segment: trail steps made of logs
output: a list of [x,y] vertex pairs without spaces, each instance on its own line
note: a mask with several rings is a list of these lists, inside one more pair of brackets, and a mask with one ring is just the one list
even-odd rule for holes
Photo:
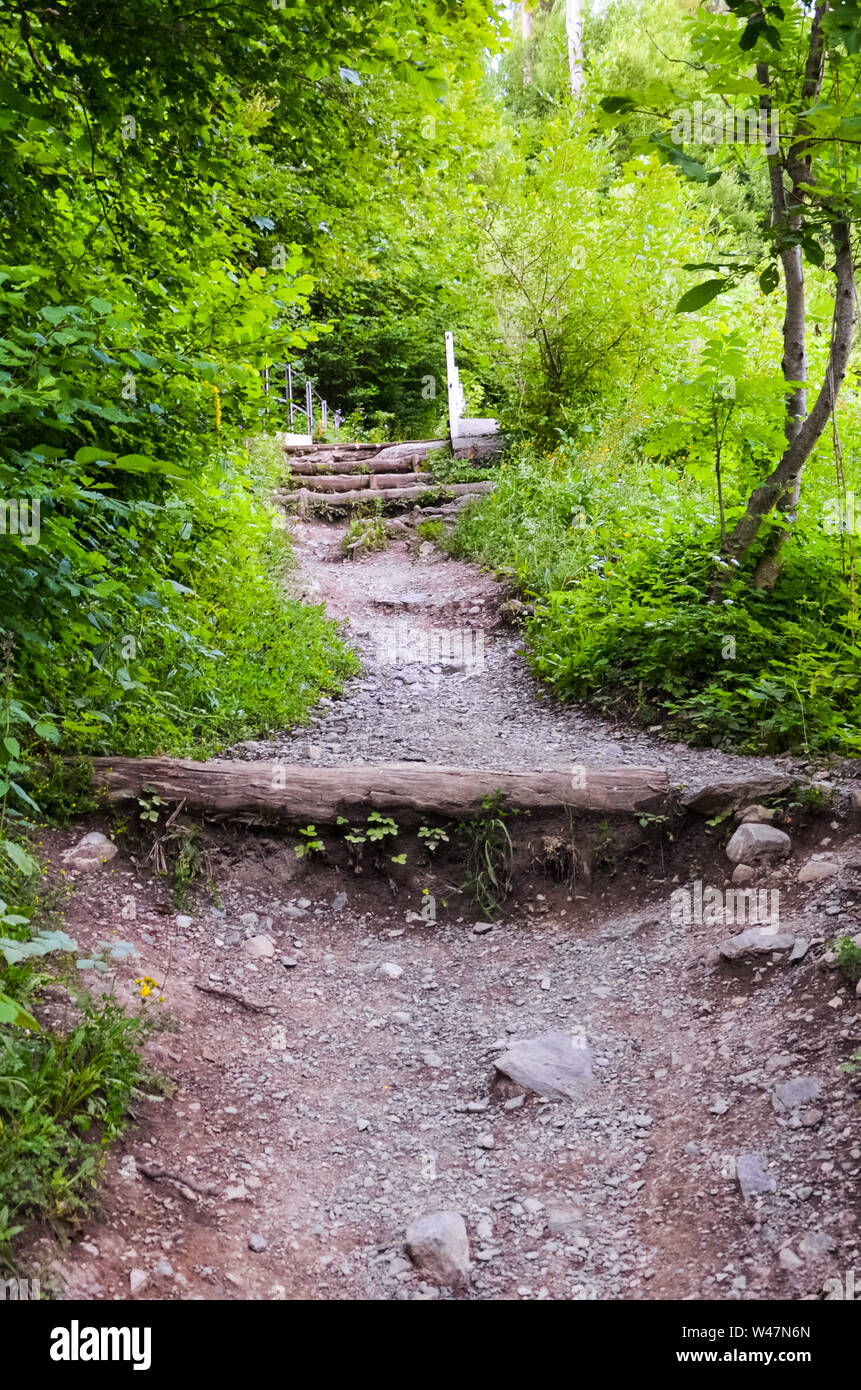
[[[493,489],[492,480],[450,484],[437,482],[432,470],[432,453],[446,447],[446,441],[431,440],[389,444],[320,444],[309,446],[283,446],[289,470],[287,484],[276,493],[276,500],[283,506],[297,509],[301,518],[313,512],[348,511],[379,503],[388,511],[423,505],[453,504],[456,508]],[[455,457],[474,460],[477,465],[499,452],[499,442],[476,440],[455,448]]]

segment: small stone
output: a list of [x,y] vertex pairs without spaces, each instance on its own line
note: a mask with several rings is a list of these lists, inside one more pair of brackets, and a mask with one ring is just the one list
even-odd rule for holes
[[732,875],[732,883],[737,884],[748,882],[755,877],[755,870],[752,866],[742,863],[738,863],[734,869]]
[[281,957],[282,965],[287,969],[295,969],[298,965],[298,958],[286,955]]
[[274,957],[276,948],[274,941],[267,935],[257,935],[244,940],[241,947],[251,959],[265,959]]
[[440,1211],[421,1216],[410,1224],[406,1232],[406,1251],[416,1267],[433,1282],[446,1286],[462,1286],[468,1281],[470,1267],[469,1242],[463,1216],[453,1211]]
[[832,1252],[835,1248],[836,1243],[833,1237],[823,1231],[816,1231],[805,1234],[799,1245],[799,1251],[807,1259],[821,1258]]
[[192,926],[194,919],[190,916],[182,914],[178,914],[175,919],[175,923],[178,930],[182,931],[186,930]]
[[522,1107],[525,1102],[525,1096],[521,1094],[510,1098],[504,1102],[503,1107],[504,1111],[513,1111]]
[[789,1272],[795,1272],[803,1267],[803,1261],[788,1247],[784,1247],[780,1252],[778,1258],[778,1262],[783,1269]]
[[803,960],[810,948],[810,942],[805,938],[797,937],[788,958],[788,964],[795,964]]
[[495,924],[487,922],[475,922],[472,927],[472,931],[477,935],[483,935],[493,930]]
[[488,1132],[477,1139],[477,1146],[486,1150],[492,1150],[495,1146],[495,1141],[493,1135]]
[[404,973],[402,967],[393,962],[386,962],[380,968],[380,973],[385,977],[392,980],[399,979]]
[[145,1270],[139,1268],[135,1268],[130,1271],[129,1280],[130,1291],[133,1296],[140,1292],[149,1283],[149,1276]]
[[816,882],[839,874],[839,866],[831,861],[820,860],[816,861],[810,861],[801,867],[797,877],[798,883]]
[[263,1253],[267,1248],[267,1243],[264,1237],[258,1233],[251,1233],[248,1237],[248,1248],[255,1253]]
[[420,1056],[423,1063],[430,1068],[437,1069],[443,1066],[443,1058],[437,1053],[430,1048],[421,1052]]
[[347,904],[348,898],[346,892],[341,891],[335,895],[331,905],[333,911],[338,912],[342,911]]
[[156,1264],[154,1268],[154,1272],[158,1277],[167,1278],[172,1277],[174,1273],[172,1266],[166,1259],[160,1259]]
[[805,1111],[801,1117],[801,1126],[808,1128],[815,1127],[824,1117],[824,1111],[812,1108]]
[[775,1192],[777,1186],[776,1179],[766,1173],[759,1155],[755,1153],[745,1153],[738,1156],[736,1162],[736,1174],[740,1189],[745,1200],[752,1196],[762,1194]]
[[743,822],[735,831],[726,848],[727,857],[734,863],[754,863],[764,859],[786,858],[791,852],[791,839],[786,833],[770,825],[747,822]]
[[767,823],[773,820],[776,813],[775,810],[771,809],[759,804],[753,804],[740,811],[738,817],[739,821],[743,823]]

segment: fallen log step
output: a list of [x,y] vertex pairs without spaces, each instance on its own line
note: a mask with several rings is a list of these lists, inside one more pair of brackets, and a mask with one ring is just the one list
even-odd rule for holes
[[414,466],[409,458],[390,460],[381,464],[376,458],[365,460],[310,460],[302,458],[289,461],[289,468],[292,473],[304,476],[326,476],[333,474],[351,475],[369,473],[400,475],[411,471]]
[[303,488],[321,492],[342,492],[359,489],[368,489],[370,485],[370,474],[355,474],[345,475],[332,473],[330,474],[308,476],[303,482]]
[[379,473],[374,471],[369,474],[371,491],[389,488],[400,488],[422,484],[428,487],[438,486],[431,474],[422,474],[413,472],[403,473]]
[[[373,491],[374,500],[406,502],[424,497],[429,493],[442,493],[446,496],[463,494],[478,495],[491,491],[494,486],[493,482],[484,482],[446,485],[440,484],[398,488],[378,488]],[[300,507],[316,502],[322,502],[331,507],[352,505],[368,501],[369,493],[357,490],[330,494],[323,494],[304,487],[286,495],[298,499]]]
[[412,763],[366,764],[325,768],[314,765],[230,760],[191,761],[166,758],[98,758],[93,759],[93,784],[110,803],[137,799],[144,790],[154,792],[170,803],[184,803],[187,809],[216,818],[330,824],[339,817],[388,810],[415,815],[435,814],[455,818],[473,815],[481,810],[483,798],[501,793],[507,805],[522,809],[575,809],[589,812],[624,813],[666,809],[671,791],[665,769],[625,766],[599,770],[576,765],[563,770],[514,773]]

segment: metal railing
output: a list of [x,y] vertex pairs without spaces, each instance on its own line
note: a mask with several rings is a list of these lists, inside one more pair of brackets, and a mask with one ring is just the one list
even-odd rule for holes
[[[303,432],[313,435],[315,414],[314,407],[315,399],[319,404],[319,417],[324,430],[328,427],[329,413],[328,402],[318,394],[310,377],[300,372],[296,372],[289,363],[262,369],[265,409],[268,416],[272,404],[285,405],[288,425],[291,432],[295,432],[296,416],[303,417],[306,428]],[[343,418],[341,410],[332,411],[334,427],[338,428]],[[276,394],[276,384],[281,377],[284,381],[283,394]],[[298,390],[299,400],[293,397]]]

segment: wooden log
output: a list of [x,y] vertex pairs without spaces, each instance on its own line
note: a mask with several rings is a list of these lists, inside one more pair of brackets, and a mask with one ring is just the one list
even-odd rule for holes
[[366,474],[351,475],[327,474],[328,475],[311,476],[304,480],[303,487],[321,492],[342,492],[357,489],[367,489],[369,485],[370,475]]
[[455,818],[473,815],[481,810],[483,798],[500,792],[508,806],[533,810],[551,810],[566,807],[586,812],[629,813],[667,809],[669,802],[669,779],[664,769],[622,766],[597,770],[577,765],[563,770],[514,773],[412,763],[326,767],[265,761],[212,760],[205,763],[164,758],[94,758],[93,784],[109,802],[137,799],[143,791],[154,792],[170,803],[184,803],[188,810],[215,817],[250,821],[331,824],[340,816],[366,814],[375,809],[406,813],[408,817],[432,814]]
[[[380,488],[373,490],[373,498],[382,502],[389,501],[406,502],[424,497],[429,493],[442,492],[445,496],[466,494],[477,495],[491,491],[494,486],[494,482],[484,482],[457,484],[427,484],[423,486],[396,488]],[[285,495],[298,499],[300,508],[316,501],[330,507],[348,506],[369,501],[369,492],[353,491],[334,493],[330,495],[318,493],[304,487]]]
[[412,472],[398,473],[378,473],[374,471],[369,475],[371,490],[375,491],[389,487],[398,488],[418,485],[422,483],[428,487],[436,486],[432,475],[422,474]]
[[430,452],[444,448],[448,442],[443,440],[433,440],[429,441],[416,441],[384,446],[375,457],[375,465],[382,467],[387,466],[394,460],[399,462],[405,460],[417,463],[426,458]]
[[398,474],[410,472],[413,466],[409,458],[398,460],[392,460],[380,465],[375,457],[364,460],[327,460],[318,461],[302,458],[289,462],[290,471],[294,474],[304,476],[327,476],[332,474],[347,475],[377,473]]

